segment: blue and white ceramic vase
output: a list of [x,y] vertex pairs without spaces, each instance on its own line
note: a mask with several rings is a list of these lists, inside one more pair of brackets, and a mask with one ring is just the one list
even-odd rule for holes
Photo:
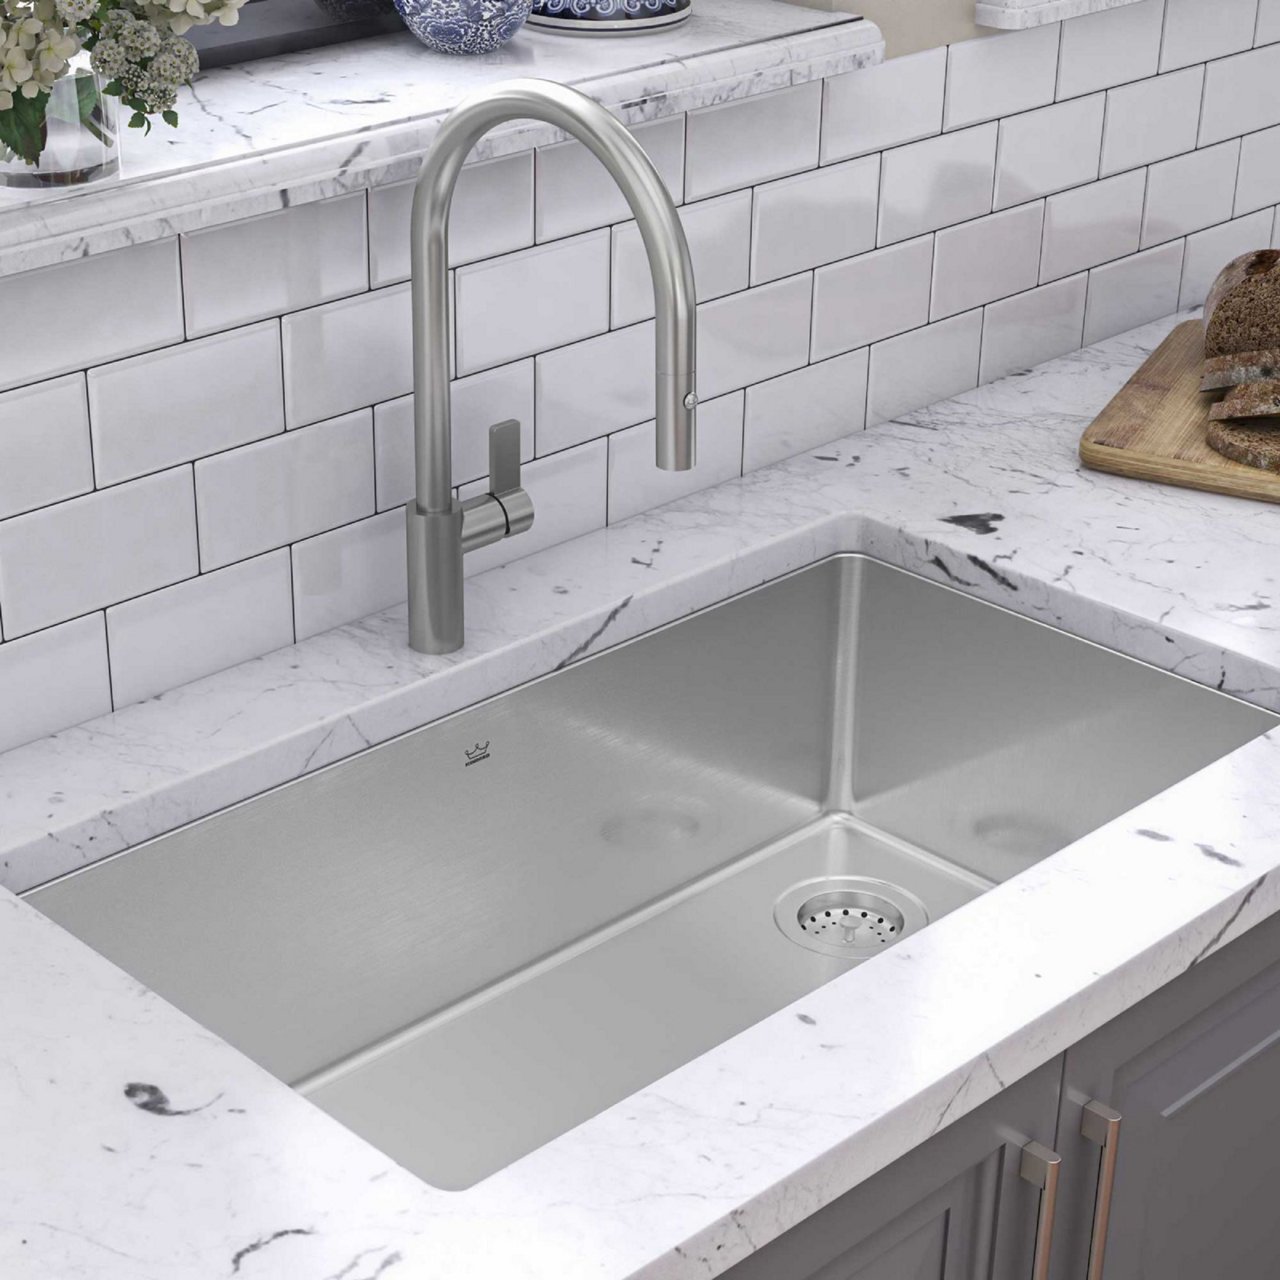
[[534,0],[529,23],[547,28],[582,34],[600,34],[637,33],[657,27],[672,25],[688,18],[692,11],[692,0]]
[[423,44],[436,51],[452,54],[482,54],[492,52],[512,38],[529,16],[532,0],[395,0],[395,5],[406,25]]

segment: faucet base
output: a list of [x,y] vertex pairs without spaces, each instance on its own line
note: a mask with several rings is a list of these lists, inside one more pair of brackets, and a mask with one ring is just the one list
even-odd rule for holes
[[455,498],[449,511],[425,512],[412,500],[406,506],[406,522],[410,645],[415,651],[430,654],[445,654],[461,649],[464,639],[463,585],[463,507]]

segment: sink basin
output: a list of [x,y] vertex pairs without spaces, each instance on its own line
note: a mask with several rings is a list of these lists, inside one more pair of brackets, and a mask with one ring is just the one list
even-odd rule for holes
[[864,557],[841,555],[28,893],[27,900],[437,1188],[465,1188],[1034,863],[1276,724],[1276,716]]

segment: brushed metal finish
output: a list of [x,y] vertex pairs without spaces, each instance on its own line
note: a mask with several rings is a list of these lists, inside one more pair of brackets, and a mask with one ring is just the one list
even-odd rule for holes
[[[446,654],[462,646],[464,635],[461,557],[471,546],[465,536],[455,536],[450,523],[428,518],[453,512],[448,283],[448,223],[456,181],[473,146],[491,129],[510,120],[529,118],[553,124],[582,142],[596,155],[622,191],[636,220],[648,256],[656,307],[656,463],[666,470],[689,470],[695,463],[695,387],[696,321],[694,275],[686,238],[672,199],[651,161],[626,128],[603,107],[576,90],[548,81],[516,78],[465,97],[443,122],[416,181],[411,214],[411,279],[413,331],[415,498],[408,506],[410,644],[417,651]],[[532,503],[518,485],[508,490],[510,501],[497,486],[491,491],[513,515],[503,537],[522,532],[533,523]],[[499,424],[500,437],[491,436],[491,460],[511,452],[509,424]],[[510,479],[505,466],[491,483],[498,486]],[[517,427],[514,444],[517,469],[519,440]]]
[[1081,1135],[1102,1149],[1088,1263],[1087,1280],[1102,1280],[1115,1180],[1122,1115],[1112,1108],[1095,1100],[1084,1105],[1082,1114]]
[[852,961],[807,950],[785,937],[772,916],[779,897],[805,880],[869,877],[919,901],[932,921],[1272,726],[1276,716],[857,555],[839,557],[796,573],[31,892],[29,901],[436,1186],[466,1187],[846,970]]
[[1049,1280],[1052,1242],[1056,1219],[1059,1181],[1062,1161],[1061,1156],[1038,1142],[1033,1141],[1022,1148],[1019,1175],[1042,1191],[1037,1222],[1032,1280]]

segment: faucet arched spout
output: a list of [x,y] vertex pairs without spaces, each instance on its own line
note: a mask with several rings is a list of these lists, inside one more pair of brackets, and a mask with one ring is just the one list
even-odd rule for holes
[[491,440],[492,471],[502,470],[511,484],[503,491],[491,474],[492,493],[470,504],[459,504],[452,493],[448,276],[448,224],[453,195],[464,161],[480,138],[499,124],[522,118],[550,123],[582,142],[610,172],[634,214],[648,257],[656,303],[656,464],[666,470],[687,470],[695,463],[695,365],[696,319],[694,277],[687,242],[672,199],[649,158],[623,125],[604,108],[576,90],[548,81],[519,78],[479,92],[462,101],[442,124],[415,185],[411,223],[415,464],[416,500],[408,505],[410,640],[416,650],[433,653],[450,652],[462,645],[462,552],[530,527],[533,507],[519,485],[518,430],[514,460],[509,457],[510,430],[502,436],[507,456],[499,457],[496,435]]

